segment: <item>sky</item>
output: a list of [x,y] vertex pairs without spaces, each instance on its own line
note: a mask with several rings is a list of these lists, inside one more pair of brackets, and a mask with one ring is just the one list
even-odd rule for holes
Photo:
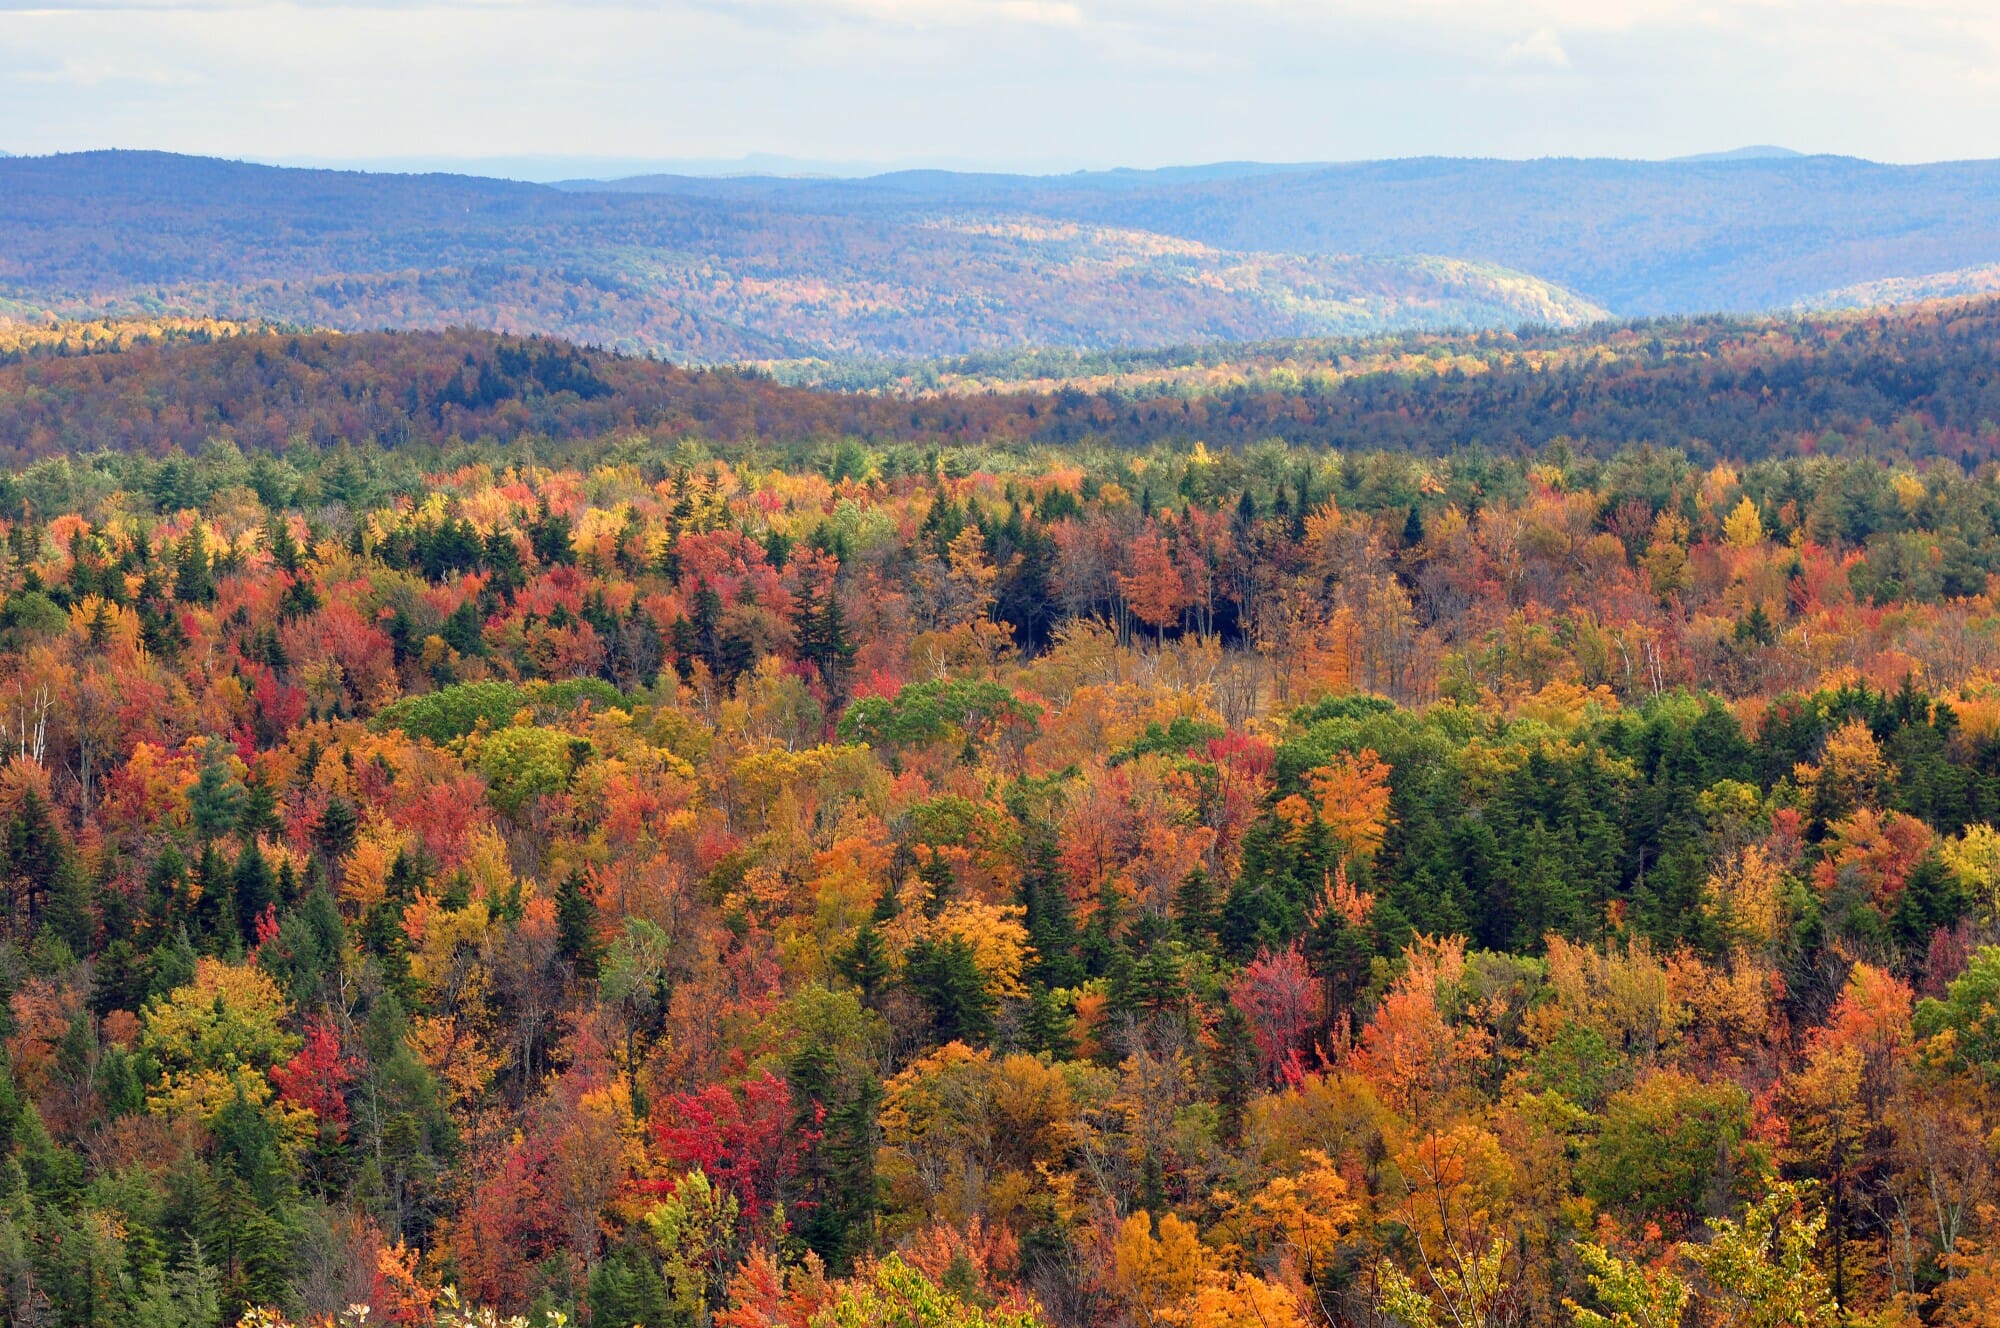
[[918,164],[1046,171],[1235,160],[1322,161],[1417,155],[1664,157],[1766,143],[1901,162],[2000,156],[2000,0],[934,0],[0,0],[0,148],[22,154],[104,147],[153,148],[273,161],[401,164],[506,159],[508,174],[560,176],[587,158],[604,167],[764,154],[846,170]]

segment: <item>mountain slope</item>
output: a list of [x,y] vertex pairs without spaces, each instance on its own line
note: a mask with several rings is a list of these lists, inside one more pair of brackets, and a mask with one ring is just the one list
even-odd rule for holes
[[1222,248],[1310,254],[1431,253],[1528,271],[1623,315],[1777,308],[1837,288],[2000,262],[2000,161],[1893,166],[1847,158],[1793,156],[1694,161],[1408,159],[1190,178],[1183,172],[1114,172],[1047,178],[910,171],[863,180],[654,179],[624,183],[681,197],[751,200],[766,206],[888,217],[947,207],[1000,209],[1179,236]]
[[1478,261],[1244,252],[1121,226],[1048,220],[982,207],[879,211],[770,205],[752,196],[579,193],[492,179],[290,170],[159,154],[99,153],[0,162],[0,301],[63,314],[168,313],[298,322],[343,329],[471,325],[696,360],[765,359],[812,355],[932,355],[1031,345],[1161,345],[1187,341],[1592,321],[1604,311],[1546,283]]

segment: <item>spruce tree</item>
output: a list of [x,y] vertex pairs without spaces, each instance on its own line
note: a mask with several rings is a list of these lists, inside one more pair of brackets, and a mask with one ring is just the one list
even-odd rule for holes
[[314,832],[315,843],[329,864],[338,864],[352,849],[359,832],[359,818],[354,804],[342,795],[335,794],[328,802],[321,814]]
[[599,972],[602,958],[602,943],[596,932],[596,907],[589,894],[587,878],[580,872],[570,872],[558,885],[555,899],[558,951],[571,965],[577,977],[584,981],[594,981]]
[[202,525],[197,523],[179,543],[176,549],[175,564],[174,599],[185,604],[205,604],[213,601],[216,595],[211,559],[207,549]]
[[245,791],[225,762],[222,742],[212,739],[205,746],[196,781],[189,793],[190,815],[197,838],[205,842],[236,829]]
[[275,881],[267,861],[255,841],[244,847],[238,858],[232,878],[236,921],[246,945],[255,944],[259,920],[276,902]]
[[1039,1054],[1046,1054],[1058,1060],[1070,1058],[1075,1052],[1074,1020],[1049,988],[1038,984],[1031,989],[1019,1032],[1020,1042],[1026,1050]]
[[862,1004],[874,1008],[893,971],[886,944],[873,924],[869,921],[859,929],[852,944],[838,955],[835,962],[837,971],[858,989]]
[[243,796],[237,810],[234,828],[237,835],[246,843],[253,842],[260,837],[275,835],[281,826],[277,811],[276,794],[254,770],[243,786]]
[[990,1037],[995,1006],[970,945],[962,937],[952,936],[941,942],[921,938],[905,952],[903,983],[929,1010],[935,1038],[938,1042],[962,1041],[972,1045],[982,1044]]

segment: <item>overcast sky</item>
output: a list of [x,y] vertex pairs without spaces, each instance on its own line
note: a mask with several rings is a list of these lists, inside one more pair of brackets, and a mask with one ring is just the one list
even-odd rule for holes
[[1061,169],[1224,160],[1342,160],[1419,154],[1668,156],[1764,143],[1898,161],[2000,156],[2000,0],[972,0],[379,0],[367,4],[203,0],[0,0],[0,148],[22,153],[120,145],[281,160],[550,155],[637,158],[732,158],[756,152],[839,162]]

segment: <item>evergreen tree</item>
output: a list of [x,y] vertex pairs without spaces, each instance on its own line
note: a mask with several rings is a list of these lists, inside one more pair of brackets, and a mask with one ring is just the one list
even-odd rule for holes
[[1189,1005],[1185,951],[1164,914],[1145,913],[1135,922],[1128,940],[1113,960],[1107,990],[1107,1006],[1115,1012],[1137,1018],[1187,1012]]
[[558,885],[555,899],[558,952],[570,963],[579,980],[595,981],[601,965],[603,946],[596,929],[596,906],[590,895],[587,878],[580,872],[570,872]]
[[58,856],[54,878],[49,885],[46,908],[42,921],[42,932],[61,941],[72,955],[81,958],[90,954],[96,930],[96,922],[93,909],[96,892],[88,875],[73,853],[65,851]]
[[1224,1140],[1233,1143],[1241,1140],[1248,1107],[1255,1086],[1256,1064],[1256,1042],[1247,1017],[1233,1004],[1225,1004],[1221,1008],[1210,1055],[1209,1076],[1220,1113],[1221,1134]]
[[804,1001],[801,1034],[784,1068],[792,1099],[793,1137],[811,1140],[797,1177],[798,1211],[794,1233],[836,1273],[850,1269],[857,1257],[873,1246],[876,1203],[875,1159],[879,1141],[876,1118],[883,1090],[872,1069],[874,1017],[861,1009],[851,994],[819,991]]
[[682,1319],[669,1307],[667,1288],[658,1261],[642,1247],[629,1243],[615,1251],[591,1270],[586,1288],[591,1328],[679,1328]]
[[448,646],[467,657],[481,656],[487,653],[483,636],[483,620],[475,600],[468,598],[460,603],[443,624],[440,635]]
[[864,924],[857,932],[853,942],[835,958],[836,970],[856,987],[865,1006],[874,1008],[893,973],[887,946],[871,921]]
[[224,954],[241,935],[235,908],[232,871],[213,840],[204,844],[194,870],[195,901],[189,930],[197,946],[203,952],[211,955]]
[[225,761],[222,742],[211,740],[205,746],[196,781],[189,793],[190,816],[197,838],[205,842],[235,829],[246,792]]
[[243,787],[243,797],[238,807],[234,827],[236,833],[243,842],[249,843],[266,836],[275,836],[281,828],[275,793],[257,772],[253,771]]
[[359,816],[354,804],[344,796],[336,794],[328,802],[321,814],[314,832],[314,840],[322,855],[330,865],[340,863],[352,850],[359,832]]
[[100,1018],[115,1010],[139,1011],[149,993],[152,966],[146,955],[141,954],[130,940],[120,939],[109,943],[98,956],[92,975],[90,1009]]
[[1019,1032],[1020,1042],[1027,1051],[1066,1060],[1074,1054],[1076,1044],[1073,1034],[1074,1020],[1048,987],[1038,984],[1031,988]]
[[275,881],[267,861],[256,843],[251,841],[239,854],[232,877],[236,922],[246,945],[255,944],[258,922],[276,902]]
[[1762,601],[1757,601],[1743,618],[1739,619],[1733,630],[1733,638],[1738,645],[1768,646],[1776,640],[1775,628]]
[[1219,901],[1211,876],[1198,865],[1184,880],[1176,892],[1174,903],[1174,922],[1177,935],[1186,946],[1195,951],[1211,950],[1219,939],[1220,917]]
[[301,550],[291,532],[290,523],[281,515],[275,515],[267,521],[265,529],[265,540],[277,569],[286,573],[297,573],[300,569]]
[[204,527],[198,522],[176,546],[173,599],[185,604],[204,604],[212,602],[216,595],[211,558],[206,546]]
[[186,862],[177,845],[170,842],[163,846],[148,871],[143,912],[146,925],[156,931],[184,921]]
[[1078,938],[1066,885],[1061,878],[1054,838],[1044,823],[1024,826],[1024,864],[1018,891],[1032,952],[1027,965],[1027,976],[1051,986],[1073,986],[1083,979],[1083,968],[1077,954]]
[[921,938],[905,952],[903,983],[929,1010],[935,1041],[963,1041],[976,1046],[990,1038],[995,1007],[971,947],[962,937],[952,936],[940,942]]
[[69,853],[68,844],[54,820],[48,802],[34,785],[28,785],[7,825],[5,845],[7,882],[10,908],[17,920],[24,921],[31,933],[40,927],[41,915],[52,888],[62,876]]

